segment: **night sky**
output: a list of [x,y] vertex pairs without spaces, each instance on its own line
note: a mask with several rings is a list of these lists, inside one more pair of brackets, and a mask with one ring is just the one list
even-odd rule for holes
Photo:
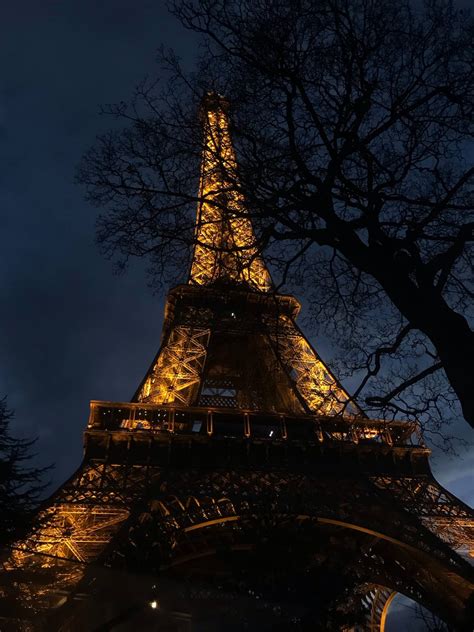
[[[74,183],[74,172],[82,154],[109,123],[98,115],[99,105],[128,99],[136,83],[147,74],[156,74],[155,52],[160,43],[173,47],[190,63],[196,48],[196,41],[168,14],[163,1],[85,0],[56,2],[19,0],[3,4],[0,25],[0,217],[1,262],[0,272],[0,394],[8,395],[9,405],[16,410],[15,433],[38,437],[38,457],[42,463],[54,462],[53,484],[57,486],[79,465],[82,453],[82,432],[86,424],[90,399],[129,401],[158,348],[163,308],[163,296],[154,296],[148,288],[144,265],[138,264],[123,276],[114,276],[112,263],[101,257],[94,243],[94,227],[97,211],[84,203],[82,190]],[[432,464],[440,481],[470,504],[474,503],[472,434],[462,421],[454,431],[471,441],[471,448],[464,451],[461,460],[439,456]]]

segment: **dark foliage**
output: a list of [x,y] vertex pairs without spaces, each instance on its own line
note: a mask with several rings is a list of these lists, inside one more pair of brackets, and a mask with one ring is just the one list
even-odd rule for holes
[[132,256],[147,256],[156,280],[183,273],[191,251],[202,140],[198,109],[203,94],[211,89],[227,95],[232,105],[233,133],[241,169],[233,184],[244,193],[257,235],[257,244],[270,262],[277,285],[303,285],[318,328],[336,344],[344,375],[359,379],[356,394],[372,414],[389,417],[416,416],[436,433],[459,412],[474,426],[472,300],[474,294],[472,256],[474,218],[472,187],[474,169],[469,166],[474,97],[473,23],[469,15],[444,0],[428,0],[425,4],[384,0],[296,0],[288,3],[269,0],[188,0],[174,3],[174,11],[185,27],[202,36],[201,58],[194,74],[184,73],[173,53],[161,54],[165,66],[158,83],[141,83],[130,103],[104,109],[118,120],[115,129],[99,138],[79,169],[79,180],[87,186],[89,200],[101,208],[97,237],[105,253],[116,258],[122,268]]
[[11,433],[10,424],[14,414],[8,409],[5,397],[0,402],[0,547],[4,547],[25,534],[31,526],[32,518],[47,484],[43,479],[49,468],[40,468],[32,466],[30,462],[34,455],[31,451],[36,441],[14,438]]

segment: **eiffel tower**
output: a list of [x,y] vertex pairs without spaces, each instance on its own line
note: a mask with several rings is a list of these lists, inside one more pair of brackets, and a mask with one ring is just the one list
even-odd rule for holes
[[293,296],[277,294],[259,250],[242,195],[237,192],[237,165],[229,131],[228,104],[214,93],[205,98],[202,109],[204,141],[194,253],[187,283],[173,288],[167,296],[161,346],[131,402],[91,402],[90,418],[84,436],[84,461],[76,473],[43,505],[34,532],[16,545],[4,564],[0,589],[4,596],[0,622],[1,630],[78,630],[332,630],[383,631],[390,602],[398,592],[411,598],[459,630],[472,629],[474,576],[465,554],[473,544],[474,522],[472,511],[435,481],[429,466],[430,451],[422,444],[416,423],[369,419],[350,397],[295,324],[300,305]]

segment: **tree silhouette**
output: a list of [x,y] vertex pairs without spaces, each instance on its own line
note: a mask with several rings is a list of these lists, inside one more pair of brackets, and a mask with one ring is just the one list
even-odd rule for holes
[[29,463],[33,457],[32,449],[36,440],[26,440],[13,437],[10,430],[10,423],[14,414],[8,409],[6,398],[2,398],[0,402],[0,546],[5,547],[24,535],[32,525],[31,521],[38,506],[41,496],[47,485],[44,480],[44,475],[51,468],[45,467],[34,467]]
[[203,39],[196,71],[186,74],[172,52],[160,55],[166,66],[157,82],[142,82],[130,102],[103,109],[118,120],[113,130],[101,136],[84,158],[77,177],[87,188],[89,201],[103,209],[98,224],[98,240],[104,252],[123,267],[132,256],[148,257],[157,280],[183,270],[195,236],[193,224],[198,193],[197,177],[203,141],[198,113],[201,96],[211,90],[227,95],[230,105],[240,173],[230,174],[228,182],[246,197],[246,211],[256,229],[258,251],[265,251],[278,287],[289,282],[305,286],[313,315],[326,335],[338,342],[346,375],[356,375],[359,380],[355,395],[365,402],[369,412],[388,417],[415,415],[439,430],[460,404],[465,420],[474,426],[472,305],[473,169],[469,165],[468,141],[472,139],[473,102],[473,23],[469,15],[444,0],[429,0],[423,4],[385,0],[297,0],[287,3],[264,0],[188,0],[174,3],[173,12],[185,26]]

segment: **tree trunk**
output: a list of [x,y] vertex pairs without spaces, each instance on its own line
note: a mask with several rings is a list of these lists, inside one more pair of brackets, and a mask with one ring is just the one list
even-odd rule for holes
[[391,300],[410,323],[428,337],[435,347],[447,377],[460,402],[465,419],[474,428],[474,334],[465,318],[450,308],[441,294],[433,286],[419,287],[406,275],[402,273],[392,264],[379,267],[377,273],[372,272],[387,293]]
[[451,309],[440,296],[439,304],[432,307],[428,306],[424,309],[426,313],[425,322],[418,328],[426,334],[435,346],[447,377],[461,404],[464,417],[469,424],[474,428],[474,333],[470,328],[465,318]]

